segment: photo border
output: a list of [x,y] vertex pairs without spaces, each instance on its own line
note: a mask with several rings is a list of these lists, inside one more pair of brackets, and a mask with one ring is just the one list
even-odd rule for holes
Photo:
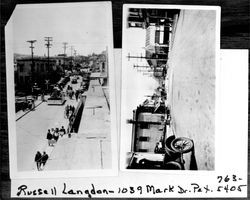
[[[182,5],[160,4],[124,4],[123,7],[122,33],[122,72],[121,95],[121,105],[123,104],[125,96],[124,75],[126,68],[127,60],[126,62],[127,44],[126,45],[127,39],[126,31],[127,23],[127,16],[129,7],[130,8],[157,9],[171,9],[194,10],[213,10],[216,12],[215,25],[215,85],[215,123],[214,138],[215,136],[214,143],[214,150],[215,148],[214,161],[215,165],[213,170],[171,170],[137,169],[126,169],[125,165],[126,161],[125,155],[126,155],[125,149],[122,141],[124,137],[124,133],[122,130],[123,124],[125,119],[121,110],[121,119],[120,124],[121,130],[120,135],[120,170],[135,173],[133,172],[140,173],[157,173],[182,175],[187,174],[205,174],[203,173],[212,174],[216,174],[216,149],[218,149],[218,142],[216,142],[216,138],[218,135],[218,131],[220,124],[219,111],[218,104],[219,106],[219,101],[217,97],[219,93],[220,73],[220,35],[221,13],[221,6],[213,6],[191,5]],[[122,110],[122,107],[119,109]]]
[[[52,3],[46,3],[38,4],[34,3],[30,4],[17,4],[15,9],[20,8],[28,8],[31,6],[35,6],[44,8],[49,7],[64,6],[68,8],[69,6],[82,5],[97,5],[105,7],[109,11],[107,16],[107,20],[106,22],[109,28],[107,31],[109,37],[107,40],[108,56],[109,68],[108,72],[109,80],[110,110],[111,152],[112,152],[111,167],[110,169],[94,169],[65,170],[35,171],[29,171],[21,172],[17,170],[17,158],[16,133],[15,106],[14,101],[15,97],[14,86],[14,74],[13,61],[13,45],[12,41],[13,33],[13,17],[11,16],[8,22],[5,27],[5,34],[6,64],[7,96],[7,101],[9,102],[7,106],[8,118],[8,126],[9,148],[9,160],[10,178],[14,179],[33,178],[31,179],[40,178],[60,178],[75,177],[116,176],[118,173],[118,156],[117,152],[118,147],[117,140],[117,131],[118,129],[116,121],[117,117],[116,100],[115,73],[113,47],[113,29],[112,6],[111,2],[107,1],[101,2],[80,2]],[[14,9],[13,13],[16,11]]]

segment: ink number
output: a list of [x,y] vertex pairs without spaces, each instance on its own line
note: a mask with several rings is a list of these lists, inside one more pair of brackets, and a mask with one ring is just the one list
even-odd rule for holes
[[127,187],[120,188],[119,186],[118,193],[122,193],[123,194],[127,193],[134,194],[137,190],[141,195],[142,193],[142,188],[143,187],[139,186],[135,189],[135,188],[130,186],[130,187],[127,188]]
[[217,176],[218,182],[219,183],[223,182],[221,181],[228,182],[231,180],[232,181],[242,180],[241,179],[237,179],[237,176],[236,175],[232,175],[230,178],[227,174],[225,177],[221,176]]

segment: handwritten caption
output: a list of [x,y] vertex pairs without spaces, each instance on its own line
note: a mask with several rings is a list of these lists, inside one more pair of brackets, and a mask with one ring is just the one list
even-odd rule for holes
[[66,183],[62,183],[62,187],[52,187],[48,189],[39,188],[35,189],[31,189],[26,185],[20,185],[17,189],[16,195],[19,197],[32,196],[79,196],[91,198],[93,197],[114,195],[115,196],[128,195],[132,195],[141,196],[150,194],[151,195],[161,194],[176,193],[182,195],[182,194],[193,193],[195,194],[200,193],[206,194],[207,193],[219,193],[226,192],[224,193],[239,192],[243,192],[246,188],[247,184],[242,184],[242,178],[238,177],[235,175],[217,176],[217,182],[212,186],[207,185],[203,185],[196,183],[191,183],[188,185],[183,186],[181,185],[174,185],[168,184],[164,186],[160,187],[155,187],[157,186],[147,184],[143,185],[136,186],[118,187],[115,189],[97,188],[94,184],[90,184],[88,188],[80,189],[72,188],[68,185]]

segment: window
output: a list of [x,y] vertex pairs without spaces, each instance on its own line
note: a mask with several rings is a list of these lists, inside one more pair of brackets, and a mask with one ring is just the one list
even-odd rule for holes
[[137,151],[142,152],[148,152],[148,149],[140,149]]
[[29,83],[30,79],[30,77],[28,76],[23,77],[25,78],[25,82],[26,84]]
[[40,67],[40,71],[43,72],[44,72],[44,64],[41,64]]
[[150,128],[150,124],[146,122],[145,123],[141,123],[140,126],[141,129],[149,129]]
[[145,136],[140,136],[139,139],[139,141],[144,142],[145,142],[149,141],[149,137]]
[[157,30],[155,32],[155,43],[159,44],[160,38],[160,32],[161,31]]
[[24,72],[24,64],[18,64],[19,70],[20,72]]
[[20,83],[23,83],[24,81],[24,77],[22,76],[20,76]]
[[34,67],[32,63],[30,65],[31,69],[31,72],[34,72]]

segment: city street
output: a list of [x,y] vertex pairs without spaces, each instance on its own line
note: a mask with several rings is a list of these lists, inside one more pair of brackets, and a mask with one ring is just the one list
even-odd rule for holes
[[[48,146],[48,142],[46,138],[47,133],[48,129],[54,128],[56,127],[61,128],[63,125],[66,129],[68,124],[68,119],[64,118],[65,105],[72,105],[76,106],[78,104],[74,98],[72,100],[66,97],[66,101],[64,105],[61,106],[57,105],[47,105],[47,101],[42,103],[33,111],[31,111],[16,122],[17,140],[17,166],[18,170],[23,171],[36,170],[36,166],[34,160],[35,155],[37,151],[51,153],[54,148]],[[74,90],[80,86],[81,79],[79,79],[77,84],[71,84]]]

